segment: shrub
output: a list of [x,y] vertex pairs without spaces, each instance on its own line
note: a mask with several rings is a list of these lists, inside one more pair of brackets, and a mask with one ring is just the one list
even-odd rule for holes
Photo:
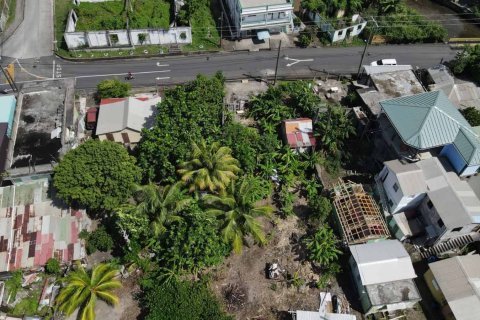
[[93,253],[98,250],[103,252],[111,250],[113,248],[114,244],[112,237],[108,234],[103,226],[97,229],[89,234],[87,241],[87,250],[89,254]]
[[60,262],[56,259],[55,258],[51,258],[49,259],[48,259],[46,264],[45,267],[45,272],[48,274],[53,274],[51,275],[59,274],[61,270]]
[[139,34],[138,35],[138,41],[141,43],[139,44],[143,44],[146,41],[147,35],[146,33],[141,33]]
[[468,107],[460,111],[465,118],[469,123],[472,126],[479,126],[480,124],[480,111],[478,110],[474,107]]
[[99,99],[106,98],[120,98],[129,96],[131,85],[127,83],[120,81],[116,79],[108,79],[100,82],[97,86],[97,91]]
[[311,32],[306,30],[305,30],[301,32],[298,38],[298,42],[301,47],[307,47],[311,44],[313,40],[313,36]]

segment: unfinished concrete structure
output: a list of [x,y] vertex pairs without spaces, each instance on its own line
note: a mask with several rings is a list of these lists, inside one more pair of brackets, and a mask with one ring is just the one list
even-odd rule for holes
[[390,238],[390,234],[387,227],[380,210],[377,204],[373,198],[365,192],[362,185],[351,182],[344,183],[342,180],[333,189],[334,196],[333,201],[336,214],[342,233],[343,239],[348,245],[364,243],[371,240]]

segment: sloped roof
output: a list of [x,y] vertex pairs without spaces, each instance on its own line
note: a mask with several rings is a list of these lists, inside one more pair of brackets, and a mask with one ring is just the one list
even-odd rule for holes
[[398,180],[400,187],[404,195],[411,195],[421,193],[427,191],[427,186],[423,172],[421,168],[414,163],[408,163],[404,164],[397,160],[383,162],[396,176]]
[[379,103],[405,143],[411,146],[421,150],[452,143],[457,135],[460,127],[470,128],[469,124],[442,91],[435,91],[383,101]]
[[150,121],[152,120],[156,105],[161,101],[160,97],[152,98],[153,99],[145,98],[128,97],[130,98],[118,98],[102,99],[100,106],[97,124],[96,133],[97,135],[122,131],[127,128],[140,132],[144,127],[148,127],[151,125]]
[[293,148],[297,148],[310,147],[316,145],[316,140],[313,133],[313,129],[312,120],[308,118],[299,118],[297,119],[283,120],[285,133],[287,140],[286,142]]
[[364,286],[417,278],[409,255],[401,243],[397,240],[383,240],[380,241],[357,245],[353,245],[349,247],[353,257],[358,267],[362,283]]
[[457,136],[454,141],[454,145],[457,150],[468,164],[480,164],[480,150],[478,136],[474,134],[476,134],[475,130],[467,130],[464,128],[460,128],[459,132]]
[[435,278],[435,279],[457,320],[477,320],[480,313],[480,255],[468,255],[466,256],[459,256],[439,261],[429,264],[429,266]]

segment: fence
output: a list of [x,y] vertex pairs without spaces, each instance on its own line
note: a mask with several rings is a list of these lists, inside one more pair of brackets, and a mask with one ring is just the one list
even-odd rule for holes
[[79,32],[75,31],[76,24],[78,20],[78,17],[74,10],[71,10],[68,17],[66,29],[64,35],[67,46],[69,50],[75,49],[102,48],[114,48],[131,47],[137,45],[158,45],[181,44],[190,44],[192,41],[191,27],[172,27],[167,30],[163,29],[151,29],[111,30],[91,31]]

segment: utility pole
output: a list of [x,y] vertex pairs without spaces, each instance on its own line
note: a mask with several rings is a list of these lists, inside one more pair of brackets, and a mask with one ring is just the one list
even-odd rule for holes
[[281,48],[282,40],[280,40],[278,48],[277,58],[276,63],[275,72],[274,81],[273,85],[275,85],[277,80],[278,67],[279,63],[280,52]]
[[7,71],[6,73],[1,63],[0,65],[0,68],[7,81],[11,88],[13,92],[17,92],[18,94],[18,87],[17,87],[15,82],[13,78],[12,79],[10,75]]
[[223,30],[223,9],[222,11],[220,20],[220,34],[219,45],[221,49],[222,46]]
[[358,69],[357,75],[357,79],[359,77],[360,73],[363,63],[365,54],[369,44],[370,44],[373,38],[374,33],[376,33],[376,31],[378,28],[378,24],[374,18],[375,17],[371,17],[371,18],[375,24],[375,26],[372,30],[366,43],[363,51]]

